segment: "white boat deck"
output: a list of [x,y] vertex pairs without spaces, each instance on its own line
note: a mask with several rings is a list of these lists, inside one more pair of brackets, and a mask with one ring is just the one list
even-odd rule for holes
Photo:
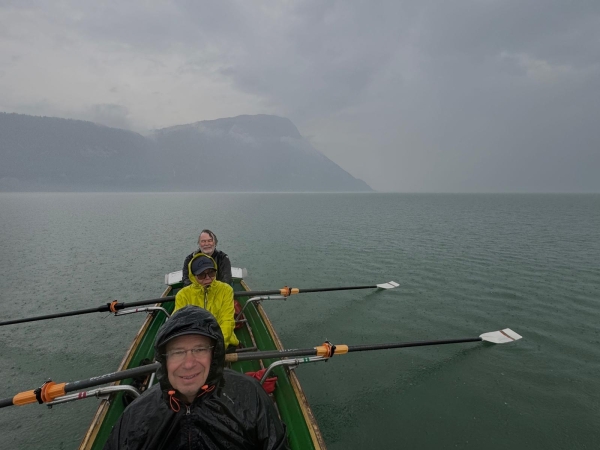
[[[182,282],[182,270],[177,270],[179,271],[172,272],[165,275],[165,284],[171,286],[178,283]],[[232,278],[237,279],[243,279],[247,274],[247,270],[242,268],[232,267],[231,270],[232,274]]]

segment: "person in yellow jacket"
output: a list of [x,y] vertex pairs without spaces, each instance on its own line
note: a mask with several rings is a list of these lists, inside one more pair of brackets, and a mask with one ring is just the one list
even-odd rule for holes
[[223,334],[226,348],[230,345],[237,347],[240,343],[234,333],[235,319],[233,290],[230,285],[216,280],[217,268],[215,261],[205,254],[199,253],[192,258],[188,265],[189,278],[192,284],[181,289],[176,295],[174,312],[188,305],[194,305],[206,309],[215,316]]

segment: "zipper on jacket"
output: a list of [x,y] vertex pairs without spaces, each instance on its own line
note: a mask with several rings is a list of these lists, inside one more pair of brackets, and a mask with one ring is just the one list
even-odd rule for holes
[[187,411],[186,410],[186,415],[190,415],[191,412],[190,407],[189,405],[186,405]]

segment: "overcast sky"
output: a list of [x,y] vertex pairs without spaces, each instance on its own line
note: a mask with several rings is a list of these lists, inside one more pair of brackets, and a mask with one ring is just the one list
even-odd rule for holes
[[0,111],[81,119],[138,131],[243,114],[273,114],[288,117],[318,150],[376,190],[408,192],[600,192],[600,1],[503,0],[453,1],[234,1],[56,1],[0,0]]

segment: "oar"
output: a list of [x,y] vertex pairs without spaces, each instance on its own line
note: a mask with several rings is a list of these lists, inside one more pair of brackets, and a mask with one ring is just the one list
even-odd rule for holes
[[233,296],[251,296],[278,295],[276,294],[287,296],[301,293],[322,292],[350,290],[367,289],[392,289],[398,287],[398,283],[394,281],[380,284],[359,286],[342,287],[320,288],[305,289],[284,287],[284,288],[276,290],[254,291],[245,291],[235,292]]
[[[66,312],[5,321],[0,322],[0,326],[51,319],[99,312],[114,312],[126,308],[154,304],[160,304],[175,300],[174,296],[164,297],[127,303],[114,301],[97,307]],[[278,294],[286,296],[301,293],[362,289],[373,289],[377,288],[384,289],[392,289],[399,286],[397,282],[391,281],[386,283],[369,286],[337,287],[329,288],[303,289],[285,287],[277,290],[263,291],[238,291],[234,292],[234,297],[246,296],[269,295],[273,295]]]
[[[287,358],[301,356],[319,356],[326,357],[353,352],[399,348],[440,345],[484,341],[499,344],[513,342],[523,337],[508,328],[503,330],[485,333],[478,337],[446,340],[409,342],[365,345],[334,345],[327,343],[313,348],[276,351],[267,351],[243,353],[232,353],[226,354],[225,360],[229,362],[281,358]],[[49,380],[40,388],[19,393],[12,397],[0,400],[0,408],[14,405],[19,406],[32,403],[47,403],[67,393],[124,379],[151,373],[159,368],[159,362],[138,367],[74,382],[57,384]]]
[[302,349],[295,349],[279,351],[266,351],[242,353],[230,353],[226,355],[226,362],[233,362],[264,359],[284,358],[300,356],[315,356],[330,357],[334,355],[365,351],[390,349],[463,343],[483,341],[500,344],[513,342],[522,338],[519,334],[508,328],[502,330],[481,334],[479,337],[443,340],[423,341],[410,342],[357,345],[352,346],[346,345],[333,345],[329,343],[312,348]]
[[11,398],[7,398],[0,400],[0,408],[14,405],[19,406],[36,402],[41,403],[47,403],[52,401],[57,397],[63,396],[67,393],[124,379],[131,378],[151,373],[155,371],[160,367],[160,363],[154,363],[130,369],[111,373],[83,380],[67,383],[55,383],[50,380],[36,390],[32,390],[19,393]]
[[100,312],[115,312],[124,308],[173,301],[175,297],[173,295],[168,297],[164,297],[127,303],[114,301],[98,307],[91,308],[59,313],[32,317],[20,319],[16,319],[0,322],[0,326],[36,321],[64,317],[86,314]]

